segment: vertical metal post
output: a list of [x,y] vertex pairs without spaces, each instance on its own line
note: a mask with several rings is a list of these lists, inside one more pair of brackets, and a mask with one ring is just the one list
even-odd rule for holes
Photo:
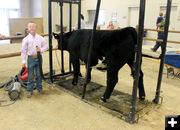
[[70,2],[69,5],[69,32],[73,31],[72,30],[72,2]]
[[81,29],[81,0],[79,0],[78,9],[78,29]]
[[[72,2],[70,2],[69,5],[69,32],[73,31],[72,30]],[[72,69],[71,64],[70,53],[69,55],[69,70],[71,73]]]
[[142,47],[142,41],[143,37],[144,25],[145,7],[146,0],[141,0],[140,3],[139,20],[138,36],[137,39],[137,50],[135,54],[136,61],[135,64],[135,73],[133,85],[132,98],[130,111],[129,116],[127,120],[130,123],[134,123],[135,117],[136,108],[137,92],[138,84],[139,80],[139,76],[141,65],[140,61],[141,63]]
[[91,38],[89,50],[88,55],[88,59],[86,71],[86,80],[84,85],[83,96],[82,94],[82,99],[84,99],[86,91],[86,89],[88,82],[88,76],[90,72],[90,70],[89,72],[90,66],[91,62],[90,64],[92,52],[95,36],[96,30],[98,20],[99,12],[100,8],[101,0],[98,0],[97,3],[96,11],[94,24],[92,32],[92,37]]
[[61,41],[60,39],[61,51],[61,72],[64,73],[64,59],[63,46],[63,0],[61,0],[60,3],[60,26],[61,34],[60,32]]
[[48,0],[48,17],[49,31],[48,29],[49,33],[49,63],[50,77],[50,81],[53,82],[53,69],[52,54],[52,47],[53,49],[52,44],[52,7],[51,0]]
[[155,97],[155,99],[153,101],[157,104],[159,103],[160,93],[162,79],[164,66],[165,55],[166,51],[167,41],[169,28],[169,24],[170,16],[171,8],[172,0],[167,0],[167,6],[165,24],[164,33],[163,46],[162,50],[161,59],[159,73],[158,79],[156,92]]

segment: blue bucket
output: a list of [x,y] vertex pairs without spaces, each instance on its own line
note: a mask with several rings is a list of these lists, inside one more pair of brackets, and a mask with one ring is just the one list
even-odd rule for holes
[[170,51],[166,53],[165,60],[165,64],[171,65],[175,67],[180,68],[180,52],[178,51]]

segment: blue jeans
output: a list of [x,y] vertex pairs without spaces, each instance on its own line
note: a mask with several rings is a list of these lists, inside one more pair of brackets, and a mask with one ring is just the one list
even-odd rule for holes
[[[163,42],[158,42],[157,40],[156,44],[153,49],[154,51],[158,51],[157,50],[161,45],[161,49],[162,51],[162,46]],[[158,39],[163,40],[164,38],[164,32],[158,32]]]
[[29,56],[28,57],[28,81],[27,86],[28,84],[27,91],[32,93],[34,88],[34,74],[36,78],[36,89],[38,90],[42,90],[42,80],[40,72],[39,64],[39,60],[37,58],[33,58]]

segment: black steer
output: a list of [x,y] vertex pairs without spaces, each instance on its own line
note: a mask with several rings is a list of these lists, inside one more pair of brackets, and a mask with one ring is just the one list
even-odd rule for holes
[[[97,30],[95,34],[94,45],[93,45],[91,62],[90,66],[94,66],[98,63],[98,59],[102,59],[102,57],[105,57],[107,62],[107,86],[103,96],[101,99],[106,103],[106,99],[109,99],[111,94],[112,93],[115,86],[118,81],[118,72],[126,63],[130,66],[133,77],[134,75],[134,70],[133,66],[135,57],[135,46],[137,43],[137,34],[135,29],[131,27],[127,27],[120,30],[107,31],[103,30]],[[86,63],[87,63],[88,52],[90,44],[90,40],[92,35],[92,30],[88,30],[82,29],[84,30],[79,30],[63,34],[64,37],[62,46],[60,45],[60,41],[61,39],[59,34],[54,34],[55,38],[58,39],[58,43],[59,43],[58,47],[59,49],[63,48],[63,50],[67,50],[70,54],[70,57],[73,65],[74,71],[74,76],[72,84],[76,85],[78,81],[78,75],[80,72],[80,66],[79,59],[80,59]],[[140,100],[144,100],[145,98],[145,94],[143,82],[143,73],[141,69],[140,71],[139,84],[138,83],[139,91],[139,96]],[[91,77],[91,73],[88,77],[88,78],[90,82]]]

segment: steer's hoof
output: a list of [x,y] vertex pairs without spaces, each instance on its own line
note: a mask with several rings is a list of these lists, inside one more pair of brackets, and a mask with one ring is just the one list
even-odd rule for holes
[[104,103],[108,102],[106,100],[106,98],[102,97],[101,96],[100,101],[103,101]]
[[87,82],[90,83],[91,81],[91,79],[87,79]]
[[140,98],[139,96],[140,101],[144,101],[145,100],[145,96],[141,96]]
[[72,85],[76,86],[77,85],[77,81],[73,80],[72,83]]
[[72,85],[76,86],[77,84],[77,82],[72,82]]
[[77,75],[80,77],[82,77],[82,74],[80,73]]

